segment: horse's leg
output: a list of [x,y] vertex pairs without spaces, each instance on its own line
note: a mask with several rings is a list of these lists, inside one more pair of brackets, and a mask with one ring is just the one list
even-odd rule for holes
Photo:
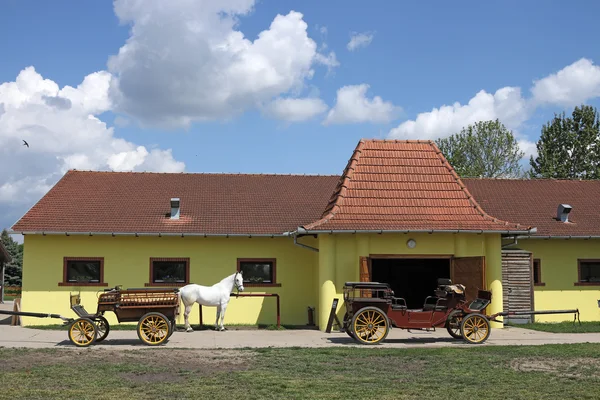
[[192,309],[193,303],[190,305],[185,305],[184,317],[185,325],[186,332],[193,332],[193,330],[190,325],[189,322],[189,314],[190,314]]
[[221,317],[220,330],[222,331],[226,330],[223,323],[224,321],[225,312],[227,308],[227,303],[225,303],[221,305]]
[[216,315],[215,330],[218,331],[219,329],[218,322],[219,324],[219,318],[221,314],[221,307],[222,306],[218,305],[216,307]]

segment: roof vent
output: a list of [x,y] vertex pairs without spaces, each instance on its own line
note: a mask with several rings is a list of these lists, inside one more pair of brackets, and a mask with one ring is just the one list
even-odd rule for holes
[[180,199],[178,198],[171,198],[170,202],[171,206],[171,211],[170,218],[173,219],[179,219],[180,213]]
[[565,223],[569,222],[568,220],[568,216],[572,209],[571,205],[565,204],[560,204],[558,207],[557,211],[557,215],[556,219]]

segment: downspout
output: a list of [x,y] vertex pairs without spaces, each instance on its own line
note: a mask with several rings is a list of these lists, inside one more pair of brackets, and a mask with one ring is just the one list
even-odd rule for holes
[[518,237],[516,236],[513,237],[514,241],[511,243],[509,243],[502,245],[502,249],[503,248],[516,245],[518,242]]
[[295,231],[291,232],[287,232],[283,233],[283,236],[292,236],[293,238],[294,245],[310,250],[315,252],[319,252],[319,249],[311,246],[300,243],[299,243],[297,239],[299,234],[303,234],[307,232],[306,231],[303,227],[298,227]]

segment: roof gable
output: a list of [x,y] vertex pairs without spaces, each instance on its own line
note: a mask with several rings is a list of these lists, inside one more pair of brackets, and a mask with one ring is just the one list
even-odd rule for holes
[[431,141],[360,140],[344,171],[321,219],[305,226],[305,230],[313,232],[324,231],[395,231],[412,230],[435,231],[473,231],[524,232],[531,228],[490,217],[477,203],[435,144]]

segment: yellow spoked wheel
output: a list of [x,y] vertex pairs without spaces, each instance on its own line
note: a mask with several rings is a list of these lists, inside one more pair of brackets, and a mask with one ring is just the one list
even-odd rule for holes
[[491,327],[488,319],[482,314],[475,313],[473,314],[469,314],[464,317],[461,323],[461,335],[466,342],[474,344],[480,344],[486,341],[490,334]]
[[389,332],[389,322],[385,313],[380,309],[376,307],[365,307],[360,310],[353,316],[351,325],[352,335],[353,338],[360,343],[365,344],[376,344],[382,342],[387,336]]
[[453,338],[458,339],[462,339],[461,328],[461,324],[463,317],[463,313],[460,311],[452,311],[449,315],[447,320],[446,327],[447,331]]
[[71,342],[75,345],[79,347],[86,347],[90,345],[95,341],[97,334],[96,326],[90,319],[86,318],[81,318],[76,320],[70,325],[68,333],[69,338]]
[[162,313],[152,312],[144,315],[138,323],[137,330],[138,336],[141,341],[148,345],[159,345],[166,341],[170,335],[172,329],[169,321]]

